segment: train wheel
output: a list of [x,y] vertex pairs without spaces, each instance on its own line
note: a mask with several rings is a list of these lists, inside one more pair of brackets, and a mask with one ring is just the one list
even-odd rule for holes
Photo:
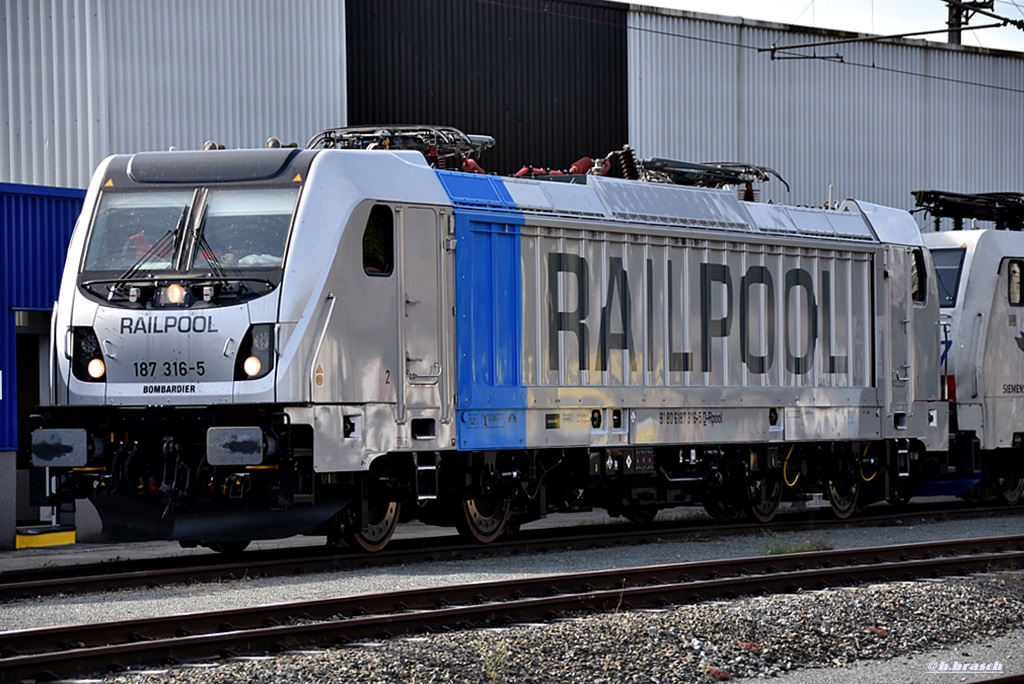
[[860,481],[853,481],[848,483],[838,482],[834,480],[830,480],[827,487],[828,495],[832,510],[835,516],[840,519],[846,519],[856,510],[858,497],[860,490]]
[[456,526],[460,534],[465,538],[482,543],[489,543],[495,540],[504,533],[511,513],[511,497],[498,494],[493,494],[489,496],[463,500],[456,518]]
[[1000,501],[1004,504],[1012,506],[1019,504],[1024,498],[1024,476],[1018,476],[1015,483],[1012,477],[1008,478],[1004,481],[1005,488],[1000,492]]
[[767,473],[763,478],[755,481],[748,485],[749,502],[747,513],[755,519],[763,523],[770,522],[776,514],[781,501],[783,490],[783,482]]
[[383,501],[369,502],[369,514],[365,531],[353,510],[350,514],[346,538],[348,542],[368,552],[377,552],[385,547],[394,533],[400,517],[401,505],[399,501]]

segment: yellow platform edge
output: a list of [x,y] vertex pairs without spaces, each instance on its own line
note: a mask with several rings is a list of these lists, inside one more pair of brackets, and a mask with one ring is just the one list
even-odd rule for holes
[[76,543],[76,529],[72,527],[35,527],[31,528],[18,528],[16,538],[16,549],[23,549],[65,545],[72,545]]

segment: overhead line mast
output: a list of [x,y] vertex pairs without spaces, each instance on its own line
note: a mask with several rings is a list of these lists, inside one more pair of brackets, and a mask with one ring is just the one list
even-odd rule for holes
[[[949,44],[960,45],[962,36],[962,28],[978,10],[990,10],[994,8],[994,0],[981,0],[972,2],[947,2],[948,8],[948,37],[947,41]],[[990,14],[987,16],[996,16]]]

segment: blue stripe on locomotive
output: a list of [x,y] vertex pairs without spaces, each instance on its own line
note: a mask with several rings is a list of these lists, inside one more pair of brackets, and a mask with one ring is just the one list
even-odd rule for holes
[[520,237],[524,219],[501,180],[495,177],[438,171],[438,176],[455,208],[456,345],[458,377],[457,444],[459,449],[517,449],[526,447],[525,409],[527,392],[522,382],[522,283]]

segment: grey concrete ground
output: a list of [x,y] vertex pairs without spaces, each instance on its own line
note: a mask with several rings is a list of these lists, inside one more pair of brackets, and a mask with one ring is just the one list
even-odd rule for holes
[[[887,660],[859,660],[849,667],[828,669],[820,668],[802,669],[770,680],[756,679],[734,679],[735,684],[770,681],[774,684],[950,684],[962,682],[983,682],[987,679],[1012,675],[1024,675],[1024,629],[1017,629],[1004,636],[971,639],[954,647],[937,649]],[[991,670],[980,671],[984,667],[991,667]]]

